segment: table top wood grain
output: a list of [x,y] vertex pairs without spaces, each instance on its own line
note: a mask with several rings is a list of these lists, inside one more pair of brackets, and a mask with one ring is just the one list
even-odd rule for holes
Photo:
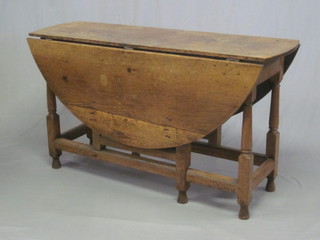
[[229,58],[255,62],[265,62],[277,57],[288,54],[299,46],[299,41],[295,40],[249,36],[214,33],[156,28],[113,24],[84,22],[70,22],[49,27],[30,33],[30,36],[34,36],[51,39],[112,46],[119,47],[127,47],[136,49],[157,51],[161,52],[187,54],[217,58]]

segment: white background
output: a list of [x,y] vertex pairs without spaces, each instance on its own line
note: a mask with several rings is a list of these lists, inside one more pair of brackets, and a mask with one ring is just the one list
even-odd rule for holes
[[[320,42],[320,0],[246,0],[240,1],[232,0],[103,0],[0,0],[0,199],[0,239],[149,239],[319,239],[320,232],[319,177],[320,163],[319,134]],[[281,102],[281,133],[280,166],[276,193],[265,193],[263,184],[254,191],[251,207],[251,219],[247,221],[237,220],[238,207],[235,195],[193,184],[189,190],[189,204],[177,205],[175,185],[172,180],[137,171],[124,168],[70,154],[63,154],[61,158],[63,169],[52,170],[47,152],[45,118],[46,112],[45,83],[34,62],[25,40],[29,32],[51,25],[76,20],[90,21],[169,28],[296,39],[301,40],[301,48],[282,83]],[[267,126],[269,96],[254,106],[254,151],[264,151],[265,137]],[[236,173],[236,164],[193,154],[193,166],[232,175]],[[223,143],[233,147],[239,147],[241,118],[240,114],[225,125]],[[58,112],[61,116],[63,130],[79,122],[59,103]]]

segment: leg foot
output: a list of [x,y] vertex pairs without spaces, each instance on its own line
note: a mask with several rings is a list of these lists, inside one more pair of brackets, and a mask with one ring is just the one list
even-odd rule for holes
[[249,213],[248,206],[242,205],[240,206],[239,217],[240,219],[245,220],[249,219],[250,215]]
[[61,164],[59,158],[53,158],[52,164],[52,168],[57,169],[61,168]]
[[274,178],[268,178],[267,184],[265,190],[268,192],[273,192],[275,191],[275,187]]
[[187,196],[186,191],[179,191],[179,193],[178,197],[177,202],[181,204],[184,204],[188,202],[188,200]]

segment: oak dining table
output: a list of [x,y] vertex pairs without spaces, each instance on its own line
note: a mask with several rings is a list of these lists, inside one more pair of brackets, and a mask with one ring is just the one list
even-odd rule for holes
[[[70,22],[44,28],[30,33],[27,40],[34,59],[46,82],[47,88],[47,129],[49,153],[53,160],[52,167],[56,169],[61,167],[60,157],[63,151],[69,152],[175,179],[179,203],[188,203],[187,191],[191,183],[199,184],[236,193],[240,207],[239,219],[249,219],[249,207],[253,190],[267,178],[266,191],[271,192],[275,190],[275,180],[278,171],[279,149],[279,105],[280,83],[298,51],[299,41],[295,40],[157,28],[88,22]],[[266,151],[262,153],[252,152],[252,106],[267,95],[271,97],[269,113],[269,126],[266,126]],[[217,173],[190,168],[192,152],[212,156],[212,163],[216,157],[237,162],[238,176],[234,178]],[[237,149],[221,145],[222,125],[236,114],[242,114],[242,123],[241,146]],[[61,132],[59,116],[56,111],[56,97],[83,123],[65,132]],[[84,135],[88,137],[87,143],[76,139]]]

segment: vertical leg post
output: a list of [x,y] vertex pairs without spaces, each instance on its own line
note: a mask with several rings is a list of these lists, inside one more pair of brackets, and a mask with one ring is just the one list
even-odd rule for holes
[[280,134],[278,130],[279,124],[279,108],[280,86],[280,81],[283,74],[279,73],[273,79],[273,86],[272,91],[270,108],[269,123],[269,130],[267,134],[266,147],[266,157],[274,159],[275,163],[274,165],[274,169],[271,173],[267,178],[268,179],[266,187],[266,191],[271,192],[275,191],[275,186],[274,179],[276,178],[278,171],[278,164],[279,146],[279,142]]
[[47,118],[47,130],[48,140],[49,154],[52,158],[52,168],[56,169],[61,168],[61,164],[59,158],[60,154],[61,156],[61,151],[55,148],[54,143],[55,139],[60,135],[60,125],[59,116],[56,112],[56,97],[52,90],[50,89],[48,85],[47,86],[47,102],[48,114],[46,120]]
[[238,171],[238,187],[237,191],[238,197],[238,203],[240,204],[239,219],[248,219],[250,215],[249,216],[249,211],[248,206],[251,201],[251,197],[253,174],[253,170],[254,156],[252,152],[252,104],[255,97],[254,91],[246,100],[244,105],[243,116],[242,128],[241,149],[241,153],[238,158],[238,164],[239,162]]
[[219,146],[221,145],[222,131],[222,126],[219,126],[218,128],[211,133],[208,137],[208,144],[211,146]]
[[188,202],[188,200],[186,192],[190,185],[186,180],[187,175],[187,171],[190,165],[191,159],[191,144],[185,144],[187,145],[183,145],[176,148],[176,187],[179,192],[177,202],[183,204]]
[[98,151],[102,151],[100,150],[104,149],[105,146],[101,145],[100,142],[100,133],[94,130],[92,130],[92,144],[94,149]]

